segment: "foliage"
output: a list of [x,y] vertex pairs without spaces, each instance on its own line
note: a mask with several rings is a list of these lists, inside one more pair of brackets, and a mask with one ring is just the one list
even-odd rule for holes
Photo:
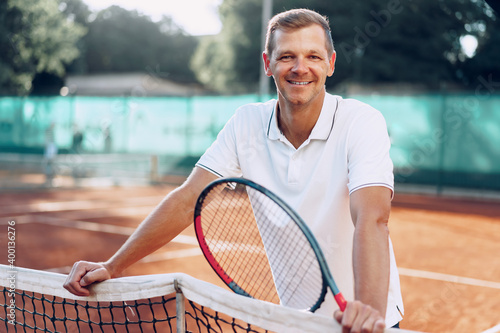
[[[488,93],[497,93],[500,88],[500,63],[498,60],[500,53],[500,18],[494,16],[493,12],[490,12],[491,19],[487,20],[485,25],[478,28],[483,31],[483,35],[479,42],[475,56],[466,60],[463,64],[461,72],[464,82],[477,92],[482,88],[487,89]],[[497,8],[500,7],[499,3],[496,3]]]
[[[94,14],[90,10],[83,0],[59,0],[60,2],[59,8],[67,18],[85,27],[88,33],[89,24],[92,20]],[[77,58],[67,66],[67,73],[76,74],[85,74],[89,70],[86,62],[87,46],[85,42],[85,38],[80,38],[75,45],[79,51],[79,57]]]
[[[377,0],[370,0],[367,9],[359,12],[364,14],[352,29],[356,34],[349,33],[341,37],[339,46],[341,55],[348,61],[350,55],[355,66],[350,66],[355,81],[368,83],[385,82],[407,82],[424,84],[430,88],[437,89],[442,82],[452,82],[457,81],[456,71],[459,60],[464,58],[459,38],[469,33],[465,26],[483,20],[485,16],[480,6],[468,0],[457,1],[431,0],[421,0],[417,2],[409,0],[395,1],[390,2]],[[357,52],[352,53],[346,52],[344,45],[354,46]]]
[[[482,0],[458,0],[454,1],[438,0],[372,0],[352,2],[313,0],[274,0],[274,13],[294,8],[307,7],[329,17],[337,53],[336,71],[332,79],[326,82],[329,88],[340,83],[353,82],[372,84],[382,82],[392,83],[406,82],[423,84],[435,90],[444,82],[459,82],[464,73],[458,71],[467,59],[464,54],[459,39],[468,34],[476,36],[481,42],[486,36],[482,29],[491,18]],[[220,8],[220,14],[223,24],[221,34],[215,38],[204,40],[197,51],[192,64],[199,80],[206,84],[210,83],[217,90],[226,92],[255,91],[262,64],[260,55],[261,0],[224,0]]]
[[24,95],[29,93],[32,87],[32,80],[37,73],[48,72],[62,77],[65,72],[65,64],[70,62],[78,56],[78,50],[75,46],[76,41],[84,35],[85,28],[64,16],[59,9],[57,0],[39,0],[34,2],[27,0],[8,0],[0,2],[0,47],[1,51],[0,56],[0,94],[4,95],[9,94]]
[[[155,76],[183,82],[199,81],[214,90],[225,93],[256,92],[262,67],[261,22],[262,0],[224,0],[219,8],[223,27],[220,34],[201,38],[189,36],[169,17],[165,17],[159,22],[154,22],[147,16],[115,6],[110,7],[97,13],[92,13],[82,0],[2,0],[0,7],[0,94],[28,94],[33,88],[33,82],[60,81],[66,73],[80,74],[110,72],[146,72]],[[466,83],[472,90],[479,80],[495,80],[500,74],[500,66],[497,60],[500,49],[500,21],[483,0],[371,0],[352,2],[313,0],[274,0],[273,13],[300,7],[313,9],[329,17],[337,53],[336,71],[333,77],[327,81],[328,88],[351,82],[367,84],[409,82],[422,84],[432,89],[438,89],[442,83]],[[460,41],[465,34],[475,36],[479,42],[474,58],[468,58],[463,51]]]
[[86,51],[85,62],[89,73],[108,72],[130,72],[134,71],[151,72],[158,76],[179,81],[195,81],[194,76],[188,67],[189,59],[197,46],[198,42],[196,38],[185,34],[169,17],[165,17],[159,22],[154,22],[148,17],[140,14],[136,11],[128,11],[117,6],[112,6],[99,12],[94,20],[88,24],[89,32],[85,38]]
[[238,92],[255,91],[257,86],[260,71],[262,66],[260,41],[261,17],[261,0],[226,0],[218,7],[223,27],[219,35],[214,37],[202,40],[193,57],[192,67],[199,81],[214,90],[221,92],[234,93]]

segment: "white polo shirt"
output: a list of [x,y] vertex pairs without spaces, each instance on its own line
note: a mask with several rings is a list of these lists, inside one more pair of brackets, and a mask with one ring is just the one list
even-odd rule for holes
[[[296,150],[277,127],[276,100],[246,105],[238,109],[219,134],[216,140],[200,159],[196,165],[222,177],[244,177],[264,186],[279,196],[296,210],[313,232],[324,253],[337,285],[347,300],[354,300],[354,278],[352,260],[354,226],[350,215],[349,194],[358,189],[370,186],[383,186],[393,190],[393,166],[389,154],[390,143],[384,118],[379,111],[359,101],[326,94],[321,114],[308,139]],[[386,326],[391,327],[402,319],[403,307],[398,274],[391,243],[390,246],[390,283],[386,316]],[[318,312],[331,316],[336,306],[333,296],[329,294]]]

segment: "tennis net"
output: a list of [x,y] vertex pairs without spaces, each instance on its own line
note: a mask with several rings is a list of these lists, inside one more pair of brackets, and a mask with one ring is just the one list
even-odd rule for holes
[[270,303],[244,297],[181,273],[152,275],[117,278],[97,284],[91,288],[91,296],[87,297],[74,296],[61,287],[66,277],[62,274],[0,265],[0,278],[2,289],[0,296],[0,331],[15,332],[210,332],[340,332],[339,327],[332,318],[295,310]]

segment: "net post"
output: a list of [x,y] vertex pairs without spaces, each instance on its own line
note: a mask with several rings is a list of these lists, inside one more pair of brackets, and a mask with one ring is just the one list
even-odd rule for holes
[[176,293],[176,315],[177,329],[177,333],[185,333],[186,331],[185,320],[185,297],[183,294],[178,281],[176,278],[174,281],[174,286]]

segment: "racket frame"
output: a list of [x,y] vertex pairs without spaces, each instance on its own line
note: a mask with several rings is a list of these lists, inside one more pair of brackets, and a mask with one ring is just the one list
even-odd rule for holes
[[216,180],[207,185],[200,194],[197,200],[194,213],[194,223],[197,240],[206,259],[219,277],[225,282],[228,287],[236,293],[248,297],[252,297],[235,282],[224,270],[216,260],[204,238],[203,229],[201,225],[201,214],[204,201],[207,195],[215,187],[225,184],[229,187],[231,183],[235,183],[250,187],[260,192],[268,197],[284,210],[291,218],[303,233],[311,246],[318,262],[323,280],[322,292],[317,302],[308,310],[312,312],[316,311],[324,301],[327,290],[327,285],[330,288],[341,311],[344,311],[347,303],[337,286],[329,268],[324,255],[318,243],[311,230],[297,212],[278,196],[268,189],[250,180],[239,177],[224,177]]

